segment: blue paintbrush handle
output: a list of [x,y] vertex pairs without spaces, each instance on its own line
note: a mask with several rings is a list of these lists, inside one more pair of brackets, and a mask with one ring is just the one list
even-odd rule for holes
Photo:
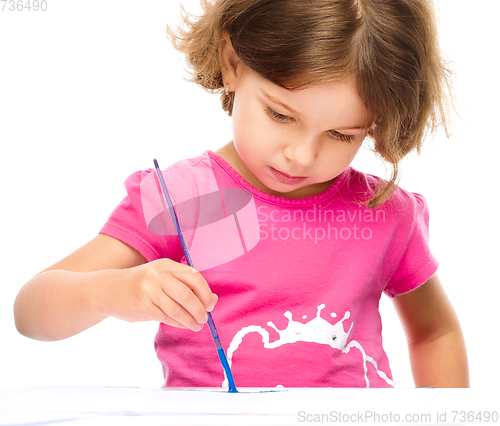
[[[154,158],[154,163],[156,171],[164,197],[166,201],[172,217],[186,260],[189,266],[194,267],[187,245],[182,232],[181,228],[168,191],[160,169],[157,160]],[[228,379],[229,388],[229,392],[237,392],[231,370],[230,368],[216,329],[211,313],[209,311],[208,316],[208,325],[218,353],[218,355],[225,372]]]

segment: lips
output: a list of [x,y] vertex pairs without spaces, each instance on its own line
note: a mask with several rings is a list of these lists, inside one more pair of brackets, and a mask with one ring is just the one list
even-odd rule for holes
[[294,185],[299,183],[305,180],[307,178],[304,176],[291,176],[285,173],[279,171],[271,167],[271,171],[276,180],[277,180],[282,183],[290,185]]

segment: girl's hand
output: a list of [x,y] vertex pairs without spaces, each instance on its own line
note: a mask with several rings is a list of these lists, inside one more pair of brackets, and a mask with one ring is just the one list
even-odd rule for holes
[[97,296],[97,304],[104,314],[131,322],[146,321],[156,321],[180,328],[188,328],[194,331],[200,331],[208,319],[207,312],[212,311],[217,301],[217,296],[212,293],[206,281],[201,274],[189,266],[167,259],[160,259],[139,266],[118,271],[118,276],[101,289]]
[[98,236],[65,258],[38,274],[26,283],[20,291],[14,304],[14,315],[17,329],[21,334],[35,339],[52,341],[67,338],[89,328],[110,316],[133,322],[153,320],[178,327],[200,330],[207,319],[207,311],[212,311],[218,297],[212,293],[205,279],[190,267],[164,258],[146,264],[146,259],[130,246],[107,235],[99,234]]

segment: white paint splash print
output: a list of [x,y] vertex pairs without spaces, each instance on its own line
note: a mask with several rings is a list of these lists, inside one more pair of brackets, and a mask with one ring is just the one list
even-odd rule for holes
[[[368,376],[367,362],[370,362],[375,368],[378,375],[390,385],[394,386],[393,382],[384,372],[379,371],[377,363],[374,359],[366,354],[362,346],[357,341],[352,340],[347,344],[347,340],[354,324],[353,322],[346,333],[344,329],[343,322],[350,317],[350,312],[346,311],[342,319],[334,324],[329,323],[328,321],[321,317],[321,311],[325,308],[325,304],[322,304],[317,307],[317,312],[316,317],[305,323],[294,321],[291,311],[284,312],[284,316],[288,319],[288,326],[283,330],[279,330],[271,320],[266,324],[275,330],[280,335],[277,340],[270,342],[269,332],[260,326],[252,325],[243,328],[236,333],[231,342],[227,352],[227,357],[230,366],[232,363],[233,355],[247,334],[254,332],[261,334],[264,349],[271,349],[279,347],[286,344],[292,344],[298,342],[308,342],[327,345],[334,349],[341,350],[345,355],[354,347],[360,351],[363,358],[363,365],[366,387],[370,387]],[[227,379],[225,379],[222,386],[227,388]],[[329,315],[333,318],[338,317],[334,312]],[[304,315],[302,319],[308,318]]]

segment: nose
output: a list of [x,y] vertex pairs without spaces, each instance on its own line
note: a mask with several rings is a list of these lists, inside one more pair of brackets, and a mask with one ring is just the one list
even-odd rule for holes
[[284,156],[290,161],[303,168],[311,166],[315,161],[317,157],[318,153],[318,146],[316,142],[310,138],[301,138],[300,140],[290,141],[286,146],[284,150]]

